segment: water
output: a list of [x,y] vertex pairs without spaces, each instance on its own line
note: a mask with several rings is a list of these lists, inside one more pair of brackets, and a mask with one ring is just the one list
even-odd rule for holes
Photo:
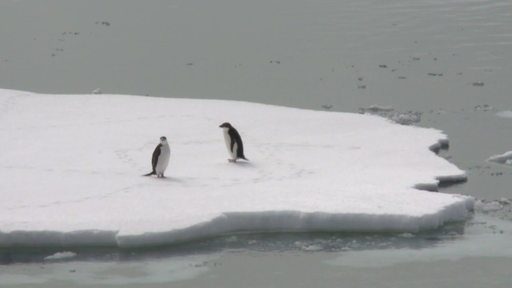
[[[454,223],[438,230],[415,234],[252,234],[230,235],[177,246],[138,250],[120,250],[109,247],[64,247],[1,249],[0,268],[0,287],[171,287],[338,287],[342,284],[351,287],[508,287],[511,283],[512,246],[511,167],[485,161],[488,157],[511,150],[512,119],[496,116],[501,111],[512,110],[512,32],[512,3],[506,0],[330,1],[162,1],[0,0],[0,87],[51,93],[89,93],[98,88],[103,92],[171,97],[232,99],[323,110],[356,112],[374,105],[393,108],[393,113],[411,112],[421,118],[414,125],[442,129],[450,138],[450,149],[440,154],[468,172],[468,183],[443,188],[443,192],[471,195],[479,199],[474,218],[466,223]],[[44,260],[49,256],[72,249],[76,255],[59,260]]]
[[136,248],[100,247],[20,247],[0,249],[1,260],[0,264],[35,263],[50,263],[70,260],[77,261],[139,261],[191,255],[192,254],[215,254],[227,250],[243,250],[255,252],[315,252],[319,251],[328,252],[357,251],[372,249],[415,249],[430,248],[443,241],[456,239],[464,235],[465,223],[452,223],[438,229],[414,234],[408,233],[383,233],[379,234],[369,233],[252,233],[231,234],[168,246]]
[[124,251],[123,255],[105,253],[102,258],[90,259],[79,258],[49,261],[30,264],[13,264],[2,267],[0,277],[5,287],[141,287],[242,287],[339,287],[340,283],[353,287],[381,286],[386,287],[436,287],[455,284],[467,287],[507,287],[510,283],[510,268],[512,253],[509,242],[512,225],[511,221],[499,221],[482,213],[466,224],[453,224],[436,231],[413,234],[408,233],[384,235],[316,234],[232,235],[172,248],[143,251]]

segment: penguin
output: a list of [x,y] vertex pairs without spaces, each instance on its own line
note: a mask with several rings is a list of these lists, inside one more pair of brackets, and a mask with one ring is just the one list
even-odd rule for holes
[[160,143],[156,147],[152,155],[152,172],[151,172],[143,176],[157,175],[158,178],[165,178],[164,173],[168,165],[170,157],[170,148],[166,136],[160,137]]
[[218,126],[223,129],[225,142],[228,152],[231,157],[228,161],[235,163],[239,159],[243,159],[247,161],[249,160],[244,156],[244,152],[242,140],[237,130],[236,130],[230,123],[226,122]]

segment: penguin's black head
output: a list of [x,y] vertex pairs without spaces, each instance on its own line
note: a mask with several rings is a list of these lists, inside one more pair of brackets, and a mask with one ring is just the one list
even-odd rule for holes
[[222,128],[232,128],[231,124],[229,122],[225,122],[218,127]]
[[165,136],[161,136],[163,137],[160,137],[160,141],[163,142],[167,141],[167,138]]

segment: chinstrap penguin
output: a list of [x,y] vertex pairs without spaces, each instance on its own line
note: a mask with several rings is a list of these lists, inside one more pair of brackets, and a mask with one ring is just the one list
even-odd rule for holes
[[143,176],[157,175],[158,178],[165,178],[164,173],[168,165],[170,157],[170,149],[169,145],[165,136],[160,137],[160,143],[156,147],[152,155],[152,172],[151,172]]
[[228,152],[231,157],[228,161],[231,162],[235,162],[239,159],[249,160],[244,156],[244,152],[242,140],[237,130],[229,123],[225,122],[219,126],[223,129],[225,142]]

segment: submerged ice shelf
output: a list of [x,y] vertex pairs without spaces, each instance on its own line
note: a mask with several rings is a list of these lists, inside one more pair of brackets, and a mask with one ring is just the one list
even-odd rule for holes
[[[465,173],[431,151],[448,140],[439,130],[398,125],[377,116],[304,110],[243,102],[208,100],[169,99],[120,95],[49,95],[0,89],[0,172],[2,176],[0,190],[4,199],[0,205],[0,246],[25,245],[112,245],[124,247],[167,244],[240,231],[362,231],[366,232],[383,231],[412,232],[435,228],[447,222],[465,220],[471,212],[474,200],[470,197],[424,191],[416,187],[436,188],[440,180],[464,180]],[[217,125],[228,120],[241,132],[249,162],[228,163],[222,133]],[[160,136],[167,136],[171,147],[171,158],[166,179],[139,176],[149,171],[151,153]]]

